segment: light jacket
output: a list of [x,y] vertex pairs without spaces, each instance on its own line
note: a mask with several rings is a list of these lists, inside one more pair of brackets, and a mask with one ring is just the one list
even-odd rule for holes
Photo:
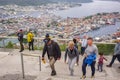
[[67,58],[68,55],[69,59],[75,59],[73,58],[77,57],[77,63],[79,60],[79,53],[77,48],[75,46],[72,52],[71,52],[69,48],[66,49],[65,56],[65,62]]
[[116,55],[120,55],[120,43],[118,43],[115,45],[114,54]]
[[27,41],[30,42],[33,40],[34,36],[34,34],[30,32],[27,34]]

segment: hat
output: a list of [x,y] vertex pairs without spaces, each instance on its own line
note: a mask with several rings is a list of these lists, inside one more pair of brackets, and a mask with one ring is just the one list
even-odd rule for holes
[[49,37],[49,34],[46,34],[46,37]]
[[47,38],[43,40],[45,43],[46,44],[52,39],[49,38]]

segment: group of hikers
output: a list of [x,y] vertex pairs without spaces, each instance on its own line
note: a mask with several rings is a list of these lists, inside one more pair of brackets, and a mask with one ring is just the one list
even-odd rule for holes
[[[74,75],[74,68],[75,64],[79,65],[79,59],[80,53],[84,58],[82,64],[82,74],[81,79],[85,79],[86,77],[86,69],[87,65],[91,67],[91,78],[94,78],[95,77],[95,73],[96,69],[95,68],[97,56],[99,53],[98,63],[97,68],[98,66],[97,70],[101,72],[103,71],[103,62],[104,60],[108,61],[107,60],[104,56],[104,53],[100,52],[98,52],[98,48],[97,47],[93,42],[93,38],[91,37],[84,36],[82,40],[83,41],[79,41],[79,39],[75,38],[71,41],[69,41],[68,46],[66,49],[64,58],[64,62],[68,64],[71,77],[72,76]],[[56,42],[50,38],[49,34],[46,34],[45,39],[43,40],[45,44],[43,50],[42,57],[42,61],[45,61],[45,55],[47,52],[48,59],[50,64],[51,70],[51,76],[55,76],[57,74],[55,69],[55,65],[56,61],[61,59],[61,52],[60,47],[57,42]],[[105,65],[108,67],[112,67],[112,65],[114,62],[116,58],[117,58],[120,63],[120,37],[119,39],[118,37],[117,42],[115,46],[114,53],[111,61],[109,65]],[[34,35],[32,31],[29,31],[27,35],[27,39],[29,44],[29,50],[35,50],[34,49],[34,45],[33,47],[34,39]],[[21,48],[20,51],[21,53],[24,49],[23,44],[23,32],[21,29],[18,34],[17,33],[18,39],[20,43]],[[78,49],[78,45],[76,44],[80,43],[81,45],[81,53]],[[32,46],[32,49],[31,48]]]

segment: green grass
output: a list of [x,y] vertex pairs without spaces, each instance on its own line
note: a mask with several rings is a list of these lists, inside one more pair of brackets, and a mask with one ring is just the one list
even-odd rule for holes
[[65,44],[61,45],[60,46],[61,51],[65,51],[67,47],[67,45]]

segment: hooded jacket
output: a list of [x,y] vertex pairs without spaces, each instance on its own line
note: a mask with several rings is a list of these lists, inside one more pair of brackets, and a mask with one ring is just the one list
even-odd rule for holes
[[27,40],[28,42],[32,42],[33,38],[34,38],[34,34],[30,32],[27,34]]

